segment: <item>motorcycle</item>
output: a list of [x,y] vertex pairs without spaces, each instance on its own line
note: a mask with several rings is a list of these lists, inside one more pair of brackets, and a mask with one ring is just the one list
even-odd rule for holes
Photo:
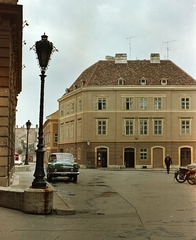
[[194,185],[196,184],[196,169],[191,169],[184,175],[186,175],[185,179],[187,180],[189,184]]
[[175,171],[174,175],[174,179],[175,178],[177,182],[182,183],[184,183],[187,179],[186,180],[186,175],[189,171],[190,169],[186,167],[180,167],[179,169]]

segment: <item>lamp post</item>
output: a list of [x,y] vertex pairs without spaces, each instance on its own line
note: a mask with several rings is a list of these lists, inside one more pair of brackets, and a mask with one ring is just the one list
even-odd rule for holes
[[44,171],[44,153],[43,146],[44,148],[43,139],[43,119],[44,99],[44,83],[46,75],[45,74],[46,69],[47,69],[51,54],[55,51],[56,51],[56,49],[53,45],[53,43],[48,41],[48,37],[45,33],[41,36],[41,40],[36,42],[34,46],[31,48],[36,52],[39,63],[39,64],[41,71],[41,76],[40,74],[41,82],[40,101],[39,122],[38,143],[36,153],[36,165],[34,175],[35,178],[32,183],[32,188],[47,188],[46,182],[44,179],[45,174]]
[[29,119],[26,123],[27,133],[27,141],[26,152],[25,165],[29,165],[28,158],[28,138],[29,132],[31,125],[31,123]]

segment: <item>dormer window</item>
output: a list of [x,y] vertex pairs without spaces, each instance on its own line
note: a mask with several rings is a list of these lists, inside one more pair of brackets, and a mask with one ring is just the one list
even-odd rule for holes
[[161,79],[161,85],[167,85],[167,80],[165,79]]
[[140,79],[140,84],[142,85],[146,85],[146,77],[145,79],[144,77]]
[[124,85],[125,83],[124,79],[123,78],[119,78],[118,81],[118,85]]

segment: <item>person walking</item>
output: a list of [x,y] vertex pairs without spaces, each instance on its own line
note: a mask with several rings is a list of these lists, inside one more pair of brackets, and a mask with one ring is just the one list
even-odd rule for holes
[[172,160],[170,156],[169,155],[168,153],[165,159],[165,163],[167,170],[168,175],[170,170],[170,165],[172,164]]

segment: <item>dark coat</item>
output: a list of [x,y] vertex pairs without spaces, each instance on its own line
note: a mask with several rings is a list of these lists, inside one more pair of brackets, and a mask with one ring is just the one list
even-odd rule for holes
[[165,159],[165,162],[166,166],[170,166],[172,164],[172,160],[171,157],[167,156]]

